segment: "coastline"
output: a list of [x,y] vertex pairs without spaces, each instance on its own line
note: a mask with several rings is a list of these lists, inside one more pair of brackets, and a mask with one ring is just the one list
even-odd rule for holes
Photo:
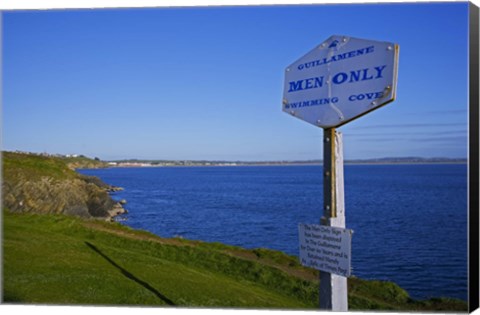
[[27,213],[31,212],[45,214],[61,214],[79,217],[110,221],[116,216],[126,212],[121,203],[117,202],[110,197],[109,193],[122,189],[105,183],[97,177],[83,175],[71,169],[66,161],[56,157],[10,152],[2,152],[3,171],[2,192],[2,206],[14,213]]
[[[227,165],[215,164],[207,165],[199,164],[177,165],[125,165],[111,166],[105,167],[105,169],[118,168],[171,168],[194,167],[261,167],[284,166],[323,166],[323,163],[279,163],[277,164],[273,163],[269,164],[259,163],[248,163],[244,164]],[[440,162],[344,162],[344,165],[452,165],[454,164],[463,165],[461,164],[468,165],[468,161],[461,161],[457,162],[453,161],[451,162]],[[89,169],[88,167],[83,169]]]
[[[28,233],[26,240],[41,237],[45,246],[34,245],[29,251],[50,249],[52,244],[57,244],[58,248],[52,251],[51,255],[80,248],[91,251],[91,247],[85,246],[85,239],[107,250],[112,243],[121,244],[124,249],[124,259],[130,259],[133,250],[144,248],[146,243],[133,243],[144,238],[147,232],[114,224],[110,225],[110,221],[119,222],[115,218],[127,211],[123,206],[126,200],[113,200],[112,194],[123,189],[103,182],[100,178],[79,173],[80,168],[75,172],[53,158],[41,157],[32,157],[7,154],[3,158],[6,166],[5,180],[8,204],[3,204],[12,225],[8,230],[9,236],[8,240],[14,244],[23,233]],[[280,269],[292,267],[292,274],[296,275],[299,267],[292,260],[280,252],[263,249],[246,249],[212,243],[175,238],[178,248],[161,246],[150,250],[157,252],[164,250],[164,257],[170,259],[174,268],[182,268],[183,264],[197,258],[202,267],[209,267],[203,264],[205,251],[217,255],[219,250],[229,252],[227,256],[213,259],[212,264],[223,267],[217,263],[232,253],[239,253],[238,257],[232,258],[231,266],[236,266],[247,254],[251,259],[240,263],[256,263],[260,260],[269,274],[272,261],[283,262]],[[18,267],[26,259],[22,258],[8,266],[11,270],[10,275],[22,275],[30,269],[29,265],[22,269]],[[59,293],[54,282],[50,285],[38,288],[42,293],[45,288],[51,288],[53,297],[57,298]],[[39,268],[46,268],[45,272],[49,271],[52,279],[57,279],[57,274],[51,270],[48,260],[46,265],[39,264]],[[353,279],[366,290],[377,283]],[[11,284],[9,298],[15,298],[18,290],[22,286]],[[408,308],[412,305],[393,301],[391,305],[384,304],[388,307]],[[281,164],[276,166],[322,166],[317,163]],[[66,270],[72,266],[76,267],[81,259],[73,259],[65,265]],[[185,250],[184,244],[197,245],[198,253],[190,252],[191,247]],[[10,255],[22,256],[21,247],[9,246],[20,252],[11,251]],[[277,288],[276,283],[280,275],[275,274],[272,278],[272,289]],[[198,292],[203,292],[201,286],[205,283],[199,280],[200,287],[190,295],[185,296],[189,298]],[[137,274],[144,264],[139,264],[130,270]],[[147,238],[161,242],[170,242],[152,235]],[[119,292],[117,285],[119,278],[112,287],[111,292],[115,293]],[[166,283],[169,273],[160,279],[158,285]],[[374,291],[379,294],[389,288],[377,287]],[[245,271],[241,268],[233,274],[233,279]],[[159,260],[152,256],[146,263],[150,264]],[[440,303],[444,307],[451,307],[449,300]],[[417,307],[424,307],[428,302],[418,301]],[[61,267],[64,260],[63,256],[55,263]],[[398,289],[399,297],[409,296]],[[67,249],[65,240],[74,241]],[[235,166],[275,166],[275,165],[237,165]],[[85,269],[87,276],[96,270]],[[128,236],[124,239],[110,238],[117,236]],[[380,298],[390,304],[388,296]],[[310,292],[315,295],[318,291],[315,287]],[[88,286],[96,283],[86,279]],[[77,257],[83,257],[84,253],[80,250]],[[186,166],[169,166],[171,167],[199,167],[201,166]],[[185,257],[185,260],[177,261],[177,257]],[[71,226],[78,223],[78,227],[72,230]],[[317,298],[307,300],[316,303]],[[118,275],[117,271],[113,270],[112,275]],[[254,273],[251,279],[258,280]],[[296,292],[293,288],[287,295]],[[364,298],[356,306],[364,307],[361,302]],[[458,308],[464,307],[456,302]],[[370,296],[370,292],[366,292],[366,297]],[[319,279],[315,275],[312,280]],[[389,287],[394,284],[384,284]],[[220,166],[208,165],[215,168]],[[8,187],[15,187],[13,191]],[[25,227],[18,230],[18,226]],[[178,254],[171,253],[178,250]],[[98,277],[104,276],[100,272]],[[141,251],[139,256],[144,257]],[[216,272],[224,271],[213,269]],[[29,295],[24,295],[28,300]]]
[[[193,197],[196,201],[205,200],[205,208],[210,209],[228,209],[232,203],[229,198],[225,198],[228,202],[221,200],[215,201],[216,205],[209,206],[209,197],[203,199],[203,196],[211,196],[229,194],[232,190],[236,194],[246,198],[236,199],[235,208],[242,209],[242,213],[241,217],[246,217],[247,214],[256,212],[249,210],[251,200],[256,200],[255,209],[264,209],[266,204],[273,203],[268,201],[268,197],[265,202],[258,200],[263,198],[255,197],[255,194],[247,195],[244,191],[235,189],[245,184],[237,186],[232,186],[232,183],[243,183],[243,181],[251,176],[256,179],[255,182],[249,179],[247,181],[249,184],[247,191],[277,192],[281,191],[285,193],[278,193],[279,198],[285,198],[286,206],[278,207],[283,209],[289,207],[289,200],[282,196],[289,196],[287,192],[293,192],[292,195],[299,191],[305,191],[305,194],[310,194],[316,198],[320,199],[319,205],[321,205],[321,198],[318,197],[319,193],[318,188],[321,183],[321,165],[318,164],[314,166],[301,167],[307,165],[298,165],[299,167],[259,167],[255,166],[251,167],[237,168],[230,167],[225,169],[212,167],[206,168],[195,168],[196,166],[188,166],[177,169],[150,169],[131,168],[123,170],[107,170],[96,172],[93,171],[87,174],[99,176],[108,182],[126,187],[126,193],[119,193],[117,198],[126,198],[132,202],[131,207],[131,215],[123,216],[129,218],[125,225],[136,224],[140,221],[144,222],[142,215],[138,216],[138,212],[133,213],[136,209],[136,205],[140,204],[145,197],[148,199],[157,200],[161,203],[158,207],[154,206],[148,210],[154,212],[157,208],[161,209],[162,213],[161,217],[171,217],[173,220],[177,214],[180,222],[182,218],[192,217],[189,213],[201,213],[201,211],[182,210],[182,208],[176,208],[175,204],[186,199],[186,196]],[[402,175],[408,176],[405,183],[409,183],[412,178],[422,177],[422,174],[431,175],[444,170],[448,173],[452,171],[459,172],[466,175],[466,166],[446,166],[438,165],[412,166],[401,164],[406,166],[384,166],[377,167],[363,166],[347,166],[348,177],[347,181],[364,183],[364,178],[368,177],[373,178],[373,182],[380,183],[383,178],[379,178],[377,174],[387,174],[390,183],[403,183]],[[201,228],[190,228],[194,225],[187,225],[183,224],[177,225],[172,222],[160,228],[147,222],[144,226],[150,230],[161,234],[170,236],[179,235],[189,238],[189,235],[194,239],[207,239],[189,232],[203,230],[208,231],[209,229],[205,227],[208,221],[202,221],[202,218],[209,217],[216,214],[214,211],[206,211],[207,215],[200,216],[196,222],[201,222]],[[179,191],[185,188],[195,188],[190,185],[188,175],[197,178],[202,178],[202,186],[208,185],[207,176],[211,176],[213,186],[216,190],[202,189],[196,190],[196,195],[185,194],[185,198]],[[152,182],[144,180],[144,176],[147,178],[163,178],[161,182],[175,185],[179,184],[177,189],[167,189],[157,194],[156,189]],[[281,246],[276,246],[274,241],[263,241],[262,239],[269,238],[261,236],[258,243],[269,248],[275,248],[283,250],[292,254],[297,254],[289,249],[293,248],[285,246],[286,250]],[[295,186],[303,188],[293,190],[290,188],[284,189],[279,186],[293,187],[288,185],[290,178],[286,180],[287,176],[293,176],[298,179],[298,183],[307,184],[307,186]],[[304,204],[301,199],[294,202],[297,209],[308,209],[308,204]],[[363,190],[362,185],[359,185],[360,189],[348,189],[349,198],[353,197],[358,198],[353,193]],[[149,185],[141,185],[137,186],[135,179],[137,175],[143,179],[139,182],[147,182]],[[379,217],[391,218],[385,210],[385,214],[380,210],[376,210]],[[391,205],[388,203],[370,203],[370,204],[383,206],[378,208],[386,208]],[[226,237],[216,239],[220,242],[228,242],[233,238]],[[136,192],[131,193],[134,188],[140,192],[143,198],[138,198]],[[269,233],[270,230],[264,230],[258,229],[258,234]],[[269,221],[273,221],[280,222],[276,218],[274,214]],[[203,206],[199,202],[191,203],[192,206]],[[234,220],[230,221],[226,217],[226,223],[236,224]],[[279,176],[280,180],[271,180],[273,176]],[[225,235],[230,235],[229,229],[224,229]],[[424,186],[419,186],[413,189],[413,193]],[[306,180],[302,179],[298,174],[306,175]],[[390,222],[402,222],[401,218]],[[409,192],[414,185],[408,185]],[[116,179],[123,177],[122,181],[116,181]],[[402,284],[402,275],[398,281]],[[393,189],[388,188],[386,190],[392,192]],[[392,201],[392,209],[396,205]],[[382,235],[387,235],[384,229]],[[276,237],[271,239],[278,239],[278,232]],[[446,185],[440,184],[441,188]],[[248,200],[247,196],[253,198]],[[399,216],[392,216],[395,218],[401,217]],[[263,180],[268,178],[268,182]],[[282,184],[287,182],[287,186]],[[381,194],[386,196],[391,194]],[[379,218],[378,222],[383,222]],[[220,229],[216,232],[220,234]],[[153,224],[154,219],[150,220]],[[384,185],[390,187],[393,185]],[[355,222],[361,222],[356,219]],[[414,291],[413,294],[419,294]],[[285,213],[289,212],[288,208]],[[357,214],[362,212],[356,211]],[[378,191],[377,187],[374,191]],[[279,233],[283,236],[283,232]],[[415,286],[412,290],[416,290]],[[369,176],[372,173],[373,177]],[[389,272],[382,269],[382,271]]]

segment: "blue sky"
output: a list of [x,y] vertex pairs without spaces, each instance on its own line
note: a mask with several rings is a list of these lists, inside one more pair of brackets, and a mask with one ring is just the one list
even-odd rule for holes
[[3,12],[3,68],[2,149],[57,153],[76,153],[108,159],[134,158],[153,159],[269,160],[302,160],[322,158],[322,130],[282,112],[283,75],[285,67],[334,34],[399,43],[400,47],[399,75],[396,101],[339,128],[344,134],[345,159],[406,156],[463,158],[467,156],[468,83],[468,4],[464,3],[362,4],[187,8],[27,11]]

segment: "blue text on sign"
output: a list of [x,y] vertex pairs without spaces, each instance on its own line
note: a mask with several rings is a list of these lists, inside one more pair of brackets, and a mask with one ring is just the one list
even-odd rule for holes
[[297,69],[300,70],[311,68],[328,64],[334,62],[343,60],[374,52],[374,46],[369,46],[359,49],[350,51],[345,53],[334,55],[328,58],[316,59],[318,60],[311,61],[298,65]]
[[[383,71],[386,67],[386,64],[381,66],[377,66],[373,68],[367,68],[349,71],[350,72],[339,72],[332,76],[331,83],[337,85],[347,83],[352,83],[360,81],[364,81],[376,79],[383,78]],[[295,92],[310,89],[323,87],[324,83],[324,76],[318,76],[320,77],[315,77],[299,80],[289,82],[289,88],[288,92]]]

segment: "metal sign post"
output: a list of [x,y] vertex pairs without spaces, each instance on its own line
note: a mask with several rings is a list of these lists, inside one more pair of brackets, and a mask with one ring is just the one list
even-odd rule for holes
[[[343,145],[342,134],[334,128],[324,129],[323,146],[324,149],[323,160],[324,214],[320,221],[321,225],[335,227],[345,228],[344,193],[343,166]],[[320,271],[319,305],[321,310],[348,311],[347,278],[332,273]]]
[[320,225],[299,224],[300,256],[301,264],[320,270],[320,287],[319,292],[320,308],[325,310],[348,311],[347,278],[351,272],[351,237],[352,231],[345,228],[344,184],[343,175],[343,149],[342,134],[334,129],[393,101],[396,95],[396,88],[399,46],[393,43],[360,39],[351,37],[334,35],[310,51],[285,69],[285,77],[282,110],[297,118],[324,129],[324,157],[323,161],[324,195],[324,207]]

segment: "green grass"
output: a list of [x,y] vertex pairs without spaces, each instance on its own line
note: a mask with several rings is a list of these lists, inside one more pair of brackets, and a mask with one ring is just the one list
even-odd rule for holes
[[[133,233],[138,239],[116,235],[96,228],[86,227],[83,223],[92,223],[102,228],[102,223],[84,221],[63,216],[15,214],[4,213],[4,298],[5,302],[73,304],[177,305],[190,306],[209,306],[307,308],[313,306],[306,302],[302,301],[279,290],[273,290],[266,285],[246,279],[239,281],[241,269],[255,266],[255,263],[247,263],[240,269],[235,268],[238,259],[221,253],[194,246],[164,244],[143,238],[151,236],[146,233],[136,233],[119,225],[115,227],[115,233]],[[261,275],[258,265],[251,274]],[[223,263],[225,267],[220,271],[216,268]]]
[[82,156],[72,157],[66,157],[58,158],[63,161],[71,168],[77,169],[78,168],[103,168],[109,166],[106,162],[94,159],[81,155]]
[[77,173],[67,167],[64,161],[60,159],[36,155],[7,152],[2,152],[3,181],[16,181],[20,178],[31,180],[37,180],[45,176],[51,177],[55,179],[68,179],[77,177]]
[[74,171],[73,168],[90,167],[104,167],[108,165],[104,162],[95,160],[84,157],[68,158],[50,157],[38,155],[2,151],[3,181],[16,182],[21,178],[27,180],[38,180],[43,177],[49,177],[60,180],[67,179],[78,178],[79,174]]
[[[4,264],[4,301],[8,303],[118,305],[161,305],[254,308],[316,309],[318,301],[318,271],[300,266],[295,258],[279,252],[263,249],[249,250],[217,243],[208,243],[178,239],[164,239],[144,231],[137,231],[116,223],[80,219],[58,215],[14,214],[4,210],[4,240],[3,244]],[[404,290],[392,283],[349,278],[349,309],[417,310],[466,310],[466,302],[448,299],[435,299],[427,301],[413,301]]]

